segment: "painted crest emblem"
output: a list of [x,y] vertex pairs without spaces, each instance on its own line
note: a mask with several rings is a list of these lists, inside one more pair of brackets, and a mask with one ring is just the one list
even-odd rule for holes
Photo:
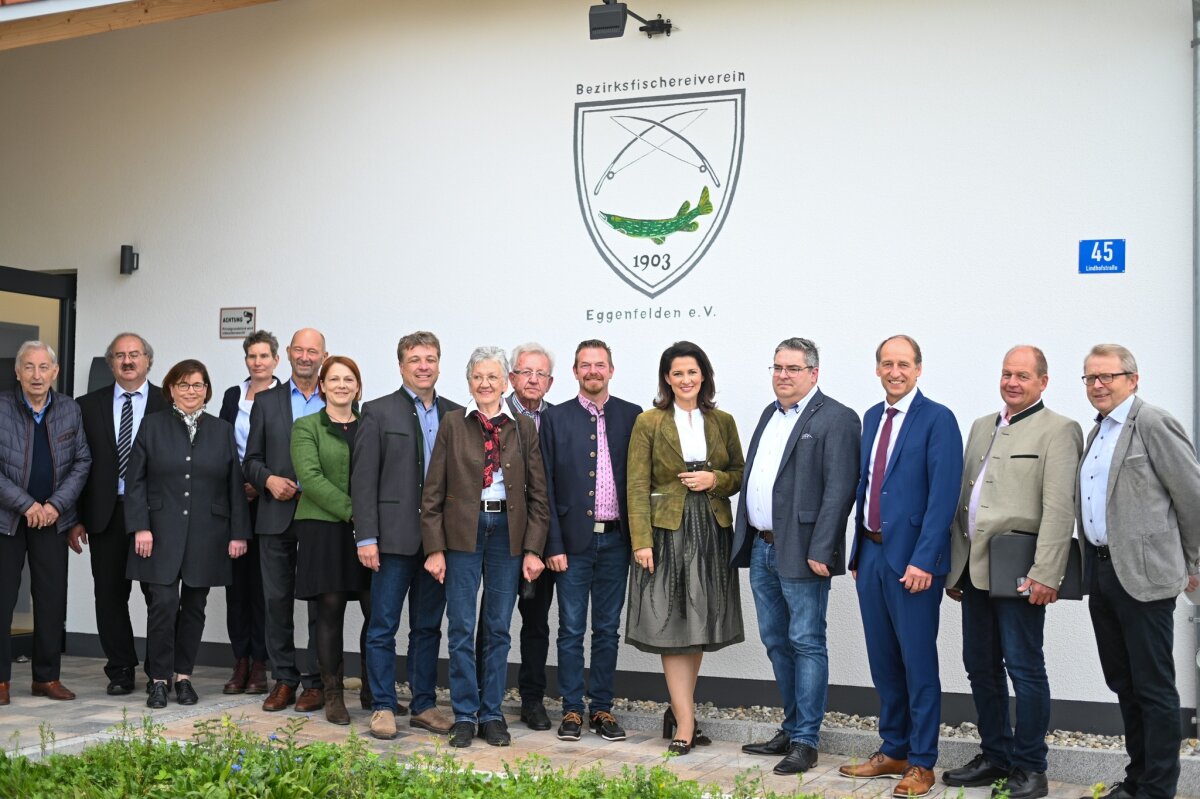
[[745,89],[727,91],[578,103],[575,107],[575,157],[577,192],[584,221],[594,245],[613,271],[631,286],[652,299],[680,281],[702,259],[721,230],[732,201],[740,168],[743,138]]

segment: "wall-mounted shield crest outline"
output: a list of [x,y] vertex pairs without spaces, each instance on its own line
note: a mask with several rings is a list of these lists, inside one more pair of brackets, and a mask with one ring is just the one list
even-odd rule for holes
[[575,107],[575,157],[577,192],[584,221],[595,247],[616,274],[634,288],[652,299],[680,281],[705,255],[721,229],[731,206],[741,163],[744,121],[745,89],[727,91],[578,103]]

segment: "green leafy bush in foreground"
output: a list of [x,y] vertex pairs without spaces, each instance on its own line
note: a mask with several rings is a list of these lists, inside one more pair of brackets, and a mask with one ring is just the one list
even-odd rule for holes
[[[266,739],[247,732],[227,717],[199,722],[190,744],[169,742],[147,716],[140,727],[126,721],[116,728],[116,738],[88,748],[78,755],[47,754],[54,736],[42,728],[42,758],[0,757],[0,797],[101,799],[201,797],[205,799],[329,797],[406,797],[412,799],[501,799],[505,797],[544,797],[556,799],[696,799],[724,794],[720,788],[680,779],[664,766],[625,768],[617,775],[605,775],[596,767],[574,773],[552,768],[546,759],[534,755],[517,761],[500,775],[481,773],[445,754],[400,760],[371,752],[353,733],[345,744],[318,742],[300,745],[296,736],[306,720],[297,718]],[[764,789],[760,780],[747,774],[739,778],[729,796],[739,799],[779,796]]]

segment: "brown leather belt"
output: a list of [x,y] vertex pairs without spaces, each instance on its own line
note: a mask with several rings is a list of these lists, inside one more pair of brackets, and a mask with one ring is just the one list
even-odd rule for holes
[[481,512],[496,513],[503,513],[507,511],[507,501],[503,500],[481,500],[480,505]]
[[772,545],[774,544],[774,537],[772,531],[764,531],[755,529],[755,533],[757,537]]
[[865,538],[877,544],[882,544],[882,537],[881,533],[871,531],[863,527],[863,534]]

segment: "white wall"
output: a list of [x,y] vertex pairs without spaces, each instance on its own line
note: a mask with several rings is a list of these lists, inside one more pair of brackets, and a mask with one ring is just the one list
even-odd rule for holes
[[[1048,404],[1084,423],[1092,414],[1077,379],[1083,354],[1097,340],[1120,340],[1140,357],[1143,395],[1191,423],[1191,30],[1187,3],[1047,0],[690,2],[641,0],[633,9],[674,19],[681,29],[668,39],[586,40],[586,2],[442,3],[290,0],[234,12],[0,53],[0,263],[21,268],[79,270],[78,375],[117,329],[135,328],[150,338],[158,353],[155,376],[180,357],[200,356],[223,386],[241,377],[240,344],[216,338],[219,306],[257,305],[261,324],[282,337],[309,323],[327,331],[330,351],[359,359],[370,397],[395,388],[394,343],[400,334],[427,327],[443,337],[445,395],[465,398],[461,367],[473,345],[541,339],[567,363],[578,339],[604,336],[616,351],[615,393],[646,404],[652,396],[657,355],[670,341],[687,336],[706,346],[717,368],[721,405],[735,414],[745,441],[771,392],[765,368],[779,338],[804,334],[822,345],[821,386],[860,411],[881,398],[871,356],[881,337],[903,330],[921,341],[927,359],[921,389],[954,409],[962,426],[999,408],[997,376],[1003,351],[1020,340],[1042,345],[1052,365]],[[614,276],[595,251],[579,214],[572,150],[575,102],[678,92],[621,92],[578,98],[575,86],[644,76],[744,71],[745,147],[737,193],[721,234],[691,275],[651,302]],[[1108,702],[1085,607],[1067,602],[1051,609],[1046,632],[1055,697]],[[852,582],[839,578],[830,603],[831,669],[838,684],[870,685]],[[748,642],[706,658],[704,674],[771,678],[743,583]],[[1129,240],[1128,274],[1078,276],[1075,242],[1104,236]],[[712,318],[588,324],[587,309],[715,306]],[[958,607],[946,602],[941,637],[944,688],[965,693]],[[72,558],[69,630],[94,632],[86,558]],[[1176,664],[1185,705],[1192,698],[1191,635],[1180,610]],[[122,242],[141,252],[141,272],[121,278],[115,258]],[[624,647],[620,667],[657,671],[657,659]],[[223,637],[221,592],[213,592],[207,638]],[[570,397],[571,373],[560,364],[553,401]]]

